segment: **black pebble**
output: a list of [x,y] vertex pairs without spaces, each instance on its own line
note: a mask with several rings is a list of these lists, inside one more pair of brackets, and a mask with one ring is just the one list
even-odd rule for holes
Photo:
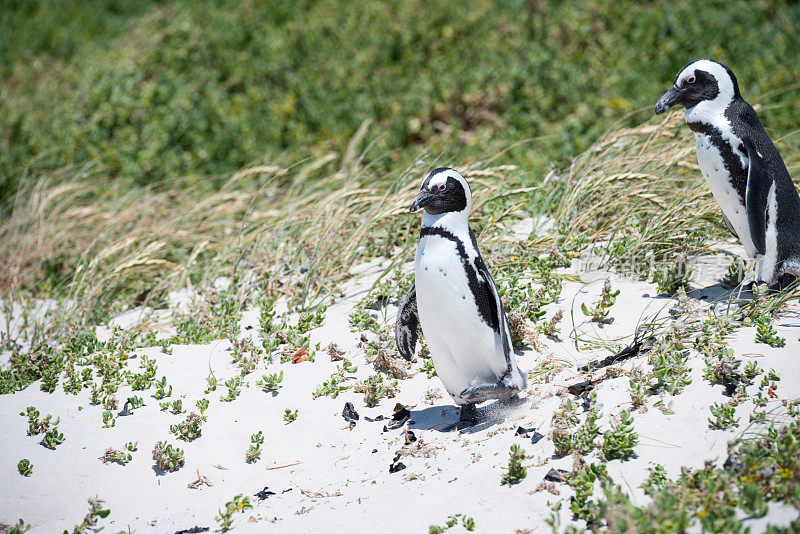
[[584,392],[592,390],[595,387],[591,380],[586,380],[571,385],[567,387],[568,392],[574,395],[578,396],[584,393]]
[[263,489],[255,494],[253,495],[259,498],[259,500],[264,500],[270,496],[275,494],[275,492],[269,491],[267,486],[266,485]]
[[399,461],[400,457],[400,454],[397,454],[394,459],[394,460],[391,465],[390,463],[389,469],[389,473],[395,473],[402,470],[406,468],[405,464]]
[[204,527],[194,526],[193,528],[176,531],[175,534],[195,534],[204,532],[208,532],[210,530],[209,527]]
[[539,441],[545,437],[544,435],[538,432],[534,432],[533,436],[531,438],[531,443],[534,444],[538,443]]
[[350,402],[346,402],[342,411],[342,416],[345,420],[349,422],[351,431],[356,425],[356,422],[359,418],[359,414],[355,410],[353,404]]
[[516,429],[515,435],[527,438],[530,434],[531,432],[535,431],[535,427],[527,428],[520,426]]
[[569,472],[565,470],[552,468],[545,476],[544,479],[549,481],[558,482],[565,482],[568,474],[569,476]]
[[385,427],[387,430],[391,430],[402,427],[405,423],[409,420],[411,413],[406,407],[399,403],[397,403],[395,407],[391,422]]

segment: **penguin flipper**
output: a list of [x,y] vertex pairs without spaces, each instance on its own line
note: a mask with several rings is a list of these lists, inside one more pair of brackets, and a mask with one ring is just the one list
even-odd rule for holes
[[745,202],[748,222],[751,238],[758,254],[764,255],[766,251],[766,225],[767,199],[773,182],[768,173],[761,158],[751,140],[745,137],[742,141],[748,157],[748,173]]
[[413,359],[420,328],[415,285],[412,285],[412,289],[399,301],[395,330],[395,339],[398,350],[402,357],[408,361]]

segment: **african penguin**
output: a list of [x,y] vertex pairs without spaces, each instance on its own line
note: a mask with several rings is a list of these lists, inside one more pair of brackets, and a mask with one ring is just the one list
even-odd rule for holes
[[677,103],[685,106],[685,120],[695,135],[698,163],[714,197],[722,209],[724,222],[733,235],[741,241],[749,257],[756,258],[756,282],[765,282],[773,287],[780,287],[800,275],[800,198],[780,154],[764,129],[754,109],[741,97],[736,77],[728,67],[708,59],[699,59],[689,63],[676,76],[672,87],[660,98],[655,107],[656,114],[661,114]]
[[408,360],[413,358],[419,327],[424,333],[436,371],[447,391],[461,408],[461,420],[471,422],[477,419],[476,403],[494,399],[509,399],[525,388],[526,379],[517,366],[505,313],[493,280],[480,254],[475,237],[468,224],[468,218],[471,207],[471,190],[466,180],[453,168],[437,168],[428,175],[410,207],[412,212],[423,208],[421,235],[415,261],[415,284],[400,302],[396,325],[396,341],[400,354]]

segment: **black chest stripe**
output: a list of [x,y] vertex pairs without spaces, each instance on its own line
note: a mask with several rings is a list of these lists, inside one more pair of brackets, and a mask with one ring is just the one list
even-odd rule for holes
[[470,291],[474,298],[481,318],[486,324],[499,332],[499,320],[496,307],[492,305],[491,291],[488,285],[488,281],[481,280],[482,276],[479,278],[478,268],[470,260],[468,255],[465,250],[464,243],[452,233],[442,228],[423,227],[421,230],[421,237],[428,236],[438,236],[451,241],[456,245],[458,255],[464,268],[467,278]]
[[[704,134],[711,144],[718,149],[721,155],[725,169],[730,177],[731,184],[738,196],[741,204],[745,205],[747,185],[747,180],[748,172],[746,167],[742,167],[741,159],[733,150],[731,145],[722,137],[722,132],[717,128],[708,124],[700,122],[694,122],[692,123],[687,123],[691,130],[698,133]],[[741,146],[737,150],[745,150]]]

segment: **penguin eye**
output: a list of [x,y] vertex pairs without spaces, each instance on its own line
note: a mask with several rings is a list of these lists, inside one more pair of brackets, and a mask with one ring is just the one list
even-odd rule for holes
[[686,78],[685,79],[686,83],[691,84],[695,83],[696,80],[695,79],[694,75],[691,75]]
[[441,183],[440,185],[439,183],[437,187],[439,191],[444,191],[446,188],[447,187],[445,183]]

